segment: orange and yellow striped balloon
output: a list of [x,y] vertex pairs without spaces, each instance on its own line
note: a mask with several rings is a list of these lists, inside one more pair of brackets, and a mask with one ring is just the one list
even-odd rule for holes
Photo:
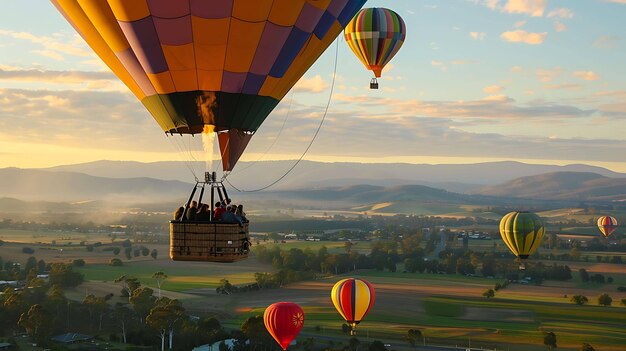
[[597,225],[599,229],[605,237],[608,237],[617,229],[618,225],[617,221],[614,217],[610,216],[601,216],[597,221]]
[[332,302],[339,313],[353,329],[351,335],[355,335],[356,326],[367,314],[373,305],[375,298],[375,292],[373,286],[365,280],[353,278],[347,278],[336,283],[332,289],[331,294]]

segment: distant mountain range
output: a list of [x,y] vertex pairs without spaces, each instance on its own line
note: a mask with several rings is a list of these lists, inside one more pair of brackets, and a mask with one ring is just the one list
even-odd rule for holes
[[598,174],[585,172],[578,173],[572,172],[556,172],[545,174],[518,178],[508,182],[498,185],[485,187],[476,192],[478,194],[501,197],[513,197],[531,199],[539,199],[581,201],[626,201],[626,178],[610,178]]
[[[307,161],[300,165],[295,172],[285,178],[286,184],[262,192],[248,193],[230,190],[231,196],[241,200],[261,202],[279,201],[312,208],[348,208],[387,202],[399,203],[408,202],[498,205],[542,203],[548,201],[570,202],[589,201],[626,201],[626,175],[601,168],[582,165],[561,166],[529,165],[513,162],[505,162],[465,165],[358,164],[354,163],[320,163]],[[186,200],[193,184],[178,179],[188,179],[181,163],[173,162],[149,163],[101,161],[43,169],[24,169],[10,168],[0,169],[0,198],[11,198],[29,201],[71,202],[101,202],[127,204],[165,203],[178,204]],[[254,168],[259,172],[251,172],[249,176],[240,175],[228,179],[238,187],[252,188],[268,184],[293,163],[282,162],[261,162],[243,171]],[[600,172],[564,171],[564,169],[589,170]],[[533,173],[551,169],[561,170],[556,172]],[[56,206],[47,203],[42,209]],[[462,194],[458,188],[466,187]],[[7,207],[12,204],[4,200]]]
[[[493,162],[473,164],[444,164],[438,165],[395,163],[386,164],[364,163],[328,163],[308,161],[302,161],[291,173],[275,186],[271,190],[322,188],[363,184],[389,186],[418,184],[454,192],[467,193],[475,192],[485,186],[501,184],[517,178],[557,172],[589,172],[612,178],[626,178],[626,174],[614,172],[604,168],[578,164],[563,166],[527,164],[516,162]],[[146,163],[119,161],[99,161],[89,163],[54,167],[45,169],[51,171],[78,172],[94,176],[114,178],[126,178],[147,177],[165,180],[175,180],[192,183],[193,177],[183,162],[164,162]],[[240,162],[228,178],[232,184],[242,189],[254,189],[268,185],[280,177],[293,165],[295,161],[263,161],[255,163]],[[204,163],[197,163],[194,168],[204,170]]]
[[68,202],[100,200],[99,201],[123,202],[144,200],[145,202],[171,200],[177,198],[184,198],[191,188],[190,184],[177,181],[167,181],[151,178],[112,178],[100,177],[74,172],[56,172],[28,169],[6,168],[0,170],[0,197],[7,197],[33,201],[61,201]]

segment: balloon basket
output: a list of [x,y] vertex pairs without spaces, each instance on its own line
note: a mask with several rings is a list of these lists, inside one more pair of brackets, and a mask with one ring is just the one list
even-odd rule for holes
[[373,90],[377,90],[379,88],[379,84],[376,78],[372,78],[370,82],[370,89]]

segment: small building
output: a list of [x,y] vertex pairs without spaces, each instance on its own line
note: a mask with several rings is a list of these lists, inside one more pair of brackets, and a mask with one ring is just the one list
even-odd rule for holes
[[60,335],[54,336],[50,339],[53,341],[66,344],[71,344],[79,342],[83,342],[88,341],[94,339],[94,336],[87,335],[78,333],[66,333]]

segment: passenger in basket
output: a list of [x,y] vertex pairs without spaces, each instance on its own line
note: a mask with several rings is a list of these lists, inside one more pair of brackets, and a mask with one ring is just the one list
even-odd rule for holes
[[225,211],[225,208],[223,207],[221,202],[216,202],[218,203],[215,203],[214,215],[213,220],[216,221],[220,221],[222,220],[222,216]]
[[202,222],[209,222],[210,220],[210,209],[208,205],[209,204],[203,204],[200,206],[200,210],[198,211],[197,218],[196,220]]
[[179,221],[182,220],[182,216],[184,212],[184,207],[180,206],[175,212],[173,216],[173,220],[175,221]]
[[248,223],[245,212],[243,212],[243,205],[239,204],[236,208],[235,214],[241,219],[243,223]]
[[225,223],[235,224],[239,224],[240,227],[243,227],[243,223],[241,219],[240,218],[236,216],[234,207],[230,205],[226,207],[226,211],[222,214],[222,222]]
[[197,209],[197,203],[196,201],[192,201],[191,206],[188,208],[187,213],[187,220],[192,221],[196,221],[198,207]]

